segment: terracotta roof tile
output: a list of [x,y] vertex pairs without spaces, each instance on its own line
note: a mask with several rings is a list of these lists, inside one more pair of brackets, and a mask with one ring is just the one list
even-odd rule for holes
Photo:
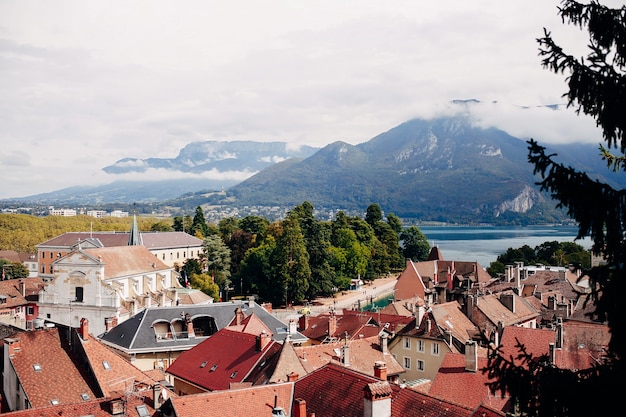
[[71,358],[61,344],[59,333],[56,328],[52,328],[20,333],[14,337],[19,340],[20,349],[10,360],[32,406],[37,407],[50,406],[52,400],[56,400],[62,405],[84,401],[81,395],[86,394],[90,400],[97,396],[73,363]]
[[222,329],[206,340],[181,354],[167,370],[169,374],[211,391],[228,389],[231,383],[243,381],[253,369],[270,351],[274,352],[271,348],[276,342],[270,339],[267,346],[261,351],[256,350],[257,336],[226,329]]
[[208,416],[231,417],[254,416],[271,416],[275,406],[280,407],[285,411],[287,415],[291,415],[291,409],[294,396],[294,383],[288,383],[274,384],[241,389],[203,393],[168,399],[161,409],[165,415],[182,417],[193,416]]

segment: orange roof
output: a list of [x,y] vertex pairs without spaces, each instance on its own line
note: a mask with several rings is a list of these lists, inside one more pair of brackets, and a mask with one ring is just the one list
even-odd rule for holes
[[219,416],[223,417],[232,416],[272,416],[274,407],[281,407],[287,415],[291,415],[291,408],[294,395],[294,382],[285,383],[266,385],[234,390],[210,392],[183,396],[169,399],[164,403],[161,409],[164,415],[184,417],[191,416]]
[[110,247],[91,249],[85,249],[84,252],[105,264],[106,279],[140,274],[148,272],[171,269],[172,268],[165,264],[156,257],[145,246],[122,246],[118,247]]
[[[349,342],[349,348],[348,359],[350,368],[367,375],[374,376],[374,364],[381,361],[387,363],[387,375],[397,375],[405,372],[404,369],[390,353],[384,354],[380,348],[377,335],[376,336],[360,339],[355,339]],[[329,363],[342,363],[344,340],[339,342],[309,346],[293,347],[297,354],[304,369],[309,373],[324,366]]]
[[[32,407],[43,407],[51,405],[54,399],[61,404],[77,403],[96,398],[96,394],[84,379],[68,354],[61,344],[58,329],[52,328],[20,333],[14,337],[19,341],[19,350],[10,359],[14,369]],[[86,395],[85,400],[82,395]]]
[[467,407],[471,408],[475,408],[481,405],[485,405],[496,410],[507,411],[511,405],[508,397],[502,398],[499,394],[492,394],[486,385],[489,381],[487,374],[484,373],[480,370],[487,367],[488,359],[479,357],[477,371],[473,372],[465,370],[466,362],[466,358],[464,354],[452,353],[447,353],[432,384],[428,394],[434,397]]

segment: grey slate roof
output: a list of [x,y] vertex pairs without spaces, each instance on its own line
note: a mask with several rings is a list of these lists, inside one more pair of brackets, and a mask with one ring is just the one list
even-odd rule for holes
[[[79,241],[83,241],[89,239],[95,239],[100,241],[102,246],[106,247],[117,246],[128,246],[130,234],[129,232],[68,232],[36,245],[38,247],[70,247],[74,245]],[[184,232],[140,232],[140,237],[144,246],[151,250],[173,248],[181,248],[187,246],[197,246],[202,245],[202,239],[197,238]]]
[[[207,339],[204,337],[157,340],[152,324],[164,320],[170,322],[180,318],[186,314],[190,314],[192,318],[201,315],[207,315],[213,318],[218,331],[230,324],[235,316],[235,311],[239,306],[247,317],[253,312],[269,328],[274,332],[273,339],[281,343],[287,338],[288,332],[287,325],[275,317],[261,306],[252,301],[231,301],[233,302],[214,303],[199,305],[180,305],[172,307],[155,307],[149,308],[126,320],[114,327],[109,331],[98,336],[103,343],[129,353],[151,352],[175,350],[186,350]],[[290,334],[290,340],[295,344],[304,342],[308,339],[300,333]]]

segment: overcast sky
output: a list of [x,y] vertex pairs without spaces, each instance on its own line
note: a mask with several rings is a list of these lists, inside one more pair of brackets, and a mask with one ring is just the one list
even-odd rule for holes
[[410,119],[433,116],[449,110],[450,100],[476,99],[484,103],[472,110],[481,124],[498,126],[514,135],[547,143],[559,140],[601,142],[593,120],[575,114],[572,108],[554,112],[539,106],[564,103],[562,96],[567,90],[564,75],[556,75],[541,67],[537,40],[548,27],[559,44],[579,55],[585,54],[586,33],[562,23],[557,13],[558,0],[393,1],[341,0],[186,1],[0,0],[0,198],[27,196],[72,186],[107,183],[120,178],[106,174],[100,169],[125,157],[148,158],[174,158],[183,146],[193,141],[220,140],[282,141],[321,147],[338,140],[359,144]]

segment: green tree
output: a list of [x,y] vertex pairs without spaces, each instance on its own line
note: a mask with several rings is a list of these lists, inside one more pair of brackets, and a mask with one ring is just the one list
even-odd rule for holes
[[374,227],[376,223],[382,221],[383,217],[382,210],[378,204],[371,204],[367,207],[366,212],[365,221],[373,227]]
[[311,274],[309,263],[309,256],[307,252],[303,234],[295,216],[287,216],[287,218],[281,222],[282,226],[282,233],[278,236],[275,249],[271,257],[271,261],[275,268],[274,272],[276,274],[273,278],[274,283],[279,286],[284,290],[284,299],[286,303],[297,302],[304,300],[309,286],[309,281]]
[[191,227],[189,234],[202,238],[203,238],[209,235],[208,226],[201,206],[197,206],[192,222]]
[[[546,361],[530,361],[522,350],[520,357],[527,358],[529,366],[524,368],[514,365],[510,359],[495,355],[490,358],[489,374],[497,380],[489,387],[496,391],[507,392],[519,407],[520,414],[536,416],[570,416],[613,415],[615,410],[621,409],[621,385],[625,369],[626,331],[622,297],[626,289],[626,246],[625,242],[626,202],[623,190],[618,190],[558,162],[555,155],[547,154],[545,149],[532,138],[529,142],[529,161],[541,178],[541,190],[548,191],[579,225],[578,238],[590,236],[593,242],[592,250],[595,254],[604,256],[608,264],[588,270],[595,309],[595,318],[606,319],[610,329],[609,358],[591,369],[576,372],[556,369],[548,365]],[[624,133],[626,123],[626,5],[614,10],[595,1],[587,4],[566,0],[558,10],[564,22],[587,30],[589,37],[587,58],[570,55],[554,41],[550,32],[544,29],[544,36],[538,40],[543,66],[556,73],[567,73],[568,91],[565,95],[569,106],[576,107],[576,111],[593,117],[600,128],[607,146],[599,146],[609,168],[616,170],[624,170],[626,143]]]
[[271,262],[270,259],[276,247],[276,240],[271,234],[259,245],[247,251],[242,262],[240,270],[240,278],[244,287],[250,294],[257,293],[260,299],[264,301],[269,301],[273,303],[279,303],[281,299],[284,300],[284,286],[277,285],[274,281],[274,267]]
[[399,234],[403,231],[403,227],[401,219],[396,215],[393,213],[389,213],[387,216],[387,222],[392,229],[398,234]]
[[423,261],[427,260],[430,253],[430,245],[427,238],[417,226],[409,226],[400,232],[400,239],[402,243],[402,253],[404,257],[416,261]]
[[8,261],[4,259],[0,259],[0,269],[2,270],[4,279],[10,279],[25,278],[29,276],[28,268],[21,263],[15,263]]
[[200,258],[205,270],[213,279],[223,293],[223,299],[227,301],[228,295],[228,290],[231,284],[230,276],[231,251],[224,243],[222,239],[219,235],[210,235],[203,240],[203,247]]
[[204,273],[192,273],[190,276],[190,284],[192,288],[198,289],[204,293],[210,296],[215,300],[219,300],[219,295],[220,289],[218,285],[214,281],[211,275]]
[[182,232],[186,232],[192,235],[191,231],[192,227],[192,220],[191,216],[187,215],[185,216],[175,216],[173,219],[173,226],[172,226],[174,231]]

